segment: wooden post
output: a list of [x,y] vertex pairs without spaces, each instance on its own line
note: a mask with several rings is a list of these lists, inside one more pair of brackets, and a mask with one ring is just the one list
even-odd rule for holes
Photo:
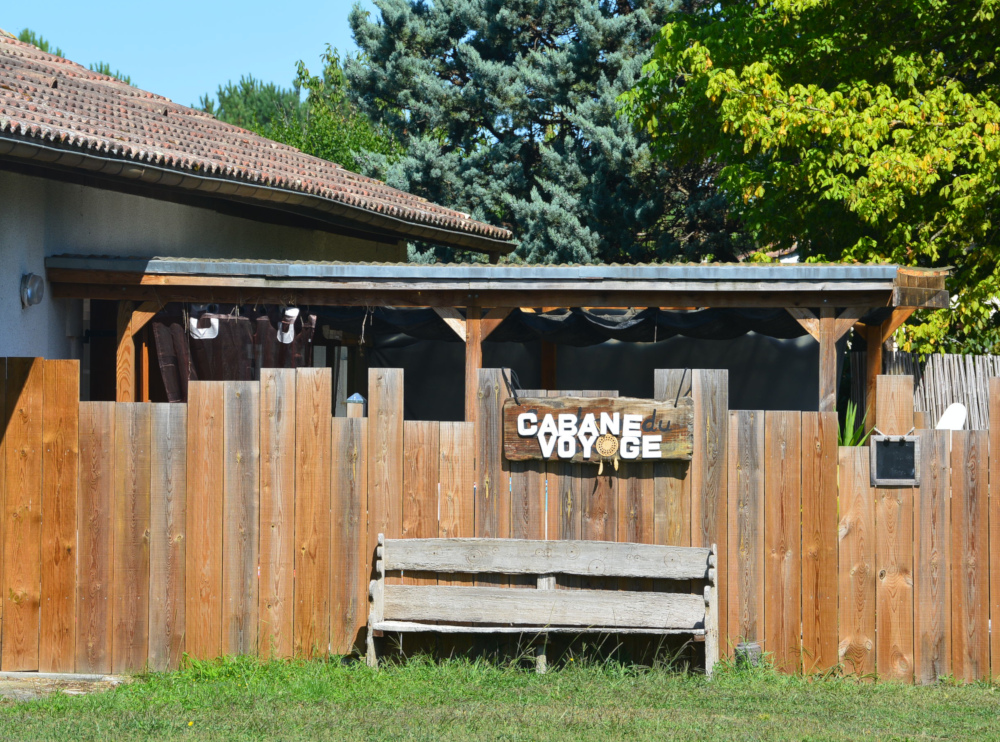
[[365,409],[366,403],[364,399],[357,394],[356,394],[347,399],[346,406],[347,411],[346,418],[361,418],[365,417]]
[[132,302],[123,301],[119,303],[117,327],[116,392],[116,402],[132,402],[136,400],[137,391],[136,376],[136,367],[135,336],[152,318],[160,310],[160,303],[156,301],[145,301],[137,308]]
[[877,378],[882,372],[882,359],[883,345],[892,335],[915,311],[915,307],[899,307],[893,310],[889,318],[880,325],[868,326],[865,334],[867,349],[866,398],[866,430],[870,431],[874,426],[877,412],[876,389]]
[[135,350],[131,322],[134,305],[132,301],[120,301],[119,305],[117,323],[116,391],[116,402],[133,402],[135,397]]
[[[547,670],[547,659],[546,648],[548,637],[547,633],[542,633],[537,637],[535,645],[536,663],[536,672],[539,674],[545,674]],[[556,585],[556,579],[554,575],[541,575],[537,577],[536,586],[538,590],[554,590]]]
[[876,418],[876,394],[877,378],[882,372],[882,326],[869,326],[866,331],[867,357],[866,364],[866,397],[865,428],[868,432],[874,427]]
[[[913,682],[914,674],[914,581],[913,577],[914,547],[914,495],[921,491],[910,487],[881,487],[875,489],[876,519],[877,529],[875,535],[876,557],[876,666],[881,678]],[[880,431],[887,435],[907,435],[913,427],[914,390],[912,376],[879,376],[876,406],[878,413],[875,423]]]
[[474,421],[477,404],[477,397],[479,386],[479,371],[482,367],[482,310],[478,307],[468,307],[466,317],[466,347],[465,370],[465,420],[469,422]]
[[837,391],[836,317],[835,310],[831,307],[822,307],[819,323],[819,398],[818,411],[823,412],[836,411]]

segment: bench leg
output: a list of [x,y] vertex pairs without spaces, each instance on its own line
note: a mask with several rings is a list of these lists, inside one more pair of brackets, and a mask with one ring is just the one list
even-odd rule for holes
[[369,628],[367,632],[366,647],[366,661],[368,666],[377,669],[378,665],[378,660],[375,641],[374,632]]
[[547,643],[547,635],[543,634],[535,641],[535,665],[536,673],[541,674],[545,674],[547,670],[547,657],[546,653]]

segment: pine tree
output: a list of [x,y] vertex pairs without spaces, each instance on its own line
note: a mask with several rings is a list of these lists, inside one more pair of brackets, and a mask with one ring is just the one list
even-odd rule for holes
[[[709,252],[719,259],[731,259],[746,248],[711,186],[711,165],[677,170],[651,156],[647,137],[618,115],[616,99],[639,79],[652,39],[674,4],[673,0],[427,0],[377,0],[378,20],[356,5],[349,18],[362,56],[346,64],[350,93],[368,116],[387,125],[405,154],[394,159],[371,153],[364,159],[369,171],[396,186],[465,211],[480,219],[513,228],[520,241],[518,256],[530,262],[574,262],[696,259]],[[437,250],[436,258],[452,257],[447,251]]]
[[214,99],[206,94],[201,97],[198,107],[222,121],[246,128],[265,126],[275,121],[298,120],[301,115],[300,91],[297,83],[286,89],[274,83],[266,83],[249,75],[241,77],[238,83],[230,81],[223,85],[219,85]]

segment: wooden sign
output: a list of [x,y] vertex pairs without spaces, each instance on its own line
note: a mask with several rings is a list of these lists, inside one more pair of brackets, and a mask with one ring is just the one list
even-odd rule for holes
[[506,459],[515,461],[535,459],[598,463],[618,459],[626,461],[648,461],[668,459],[691,460],[693,447],[693,404],[690,397],[679,398],[676,403],[633,398],[582,398],[558,397],[507,399],[503,409],[503,442]]

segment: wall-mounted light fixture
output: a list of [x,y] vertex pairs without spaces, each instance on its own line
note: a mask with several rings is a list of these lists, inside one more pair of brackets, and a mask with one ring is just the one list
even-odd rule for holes
[[27,273],[22,276],[20,284],[20,295],[22,306],[26,307],[39,304],[43,300],[44,294],[44,281],[42,277],[31,273]]

